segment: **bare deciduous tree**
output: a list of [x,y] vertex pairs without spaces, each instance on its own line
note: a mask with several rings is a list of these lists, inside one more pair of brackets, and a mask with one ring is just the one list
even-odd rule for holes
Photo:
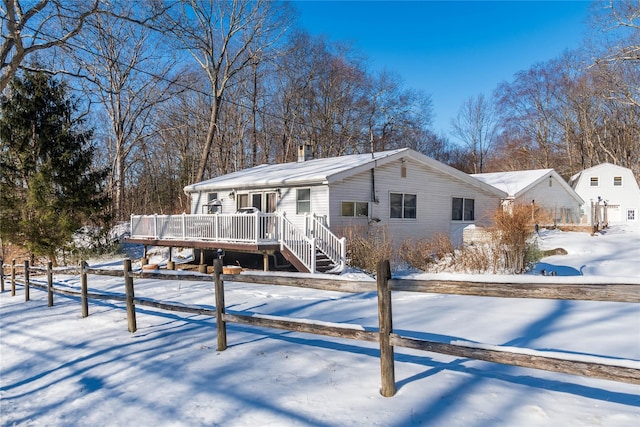
[[[269,54],[269,50],[278,40],[288,22],[288,5],[264,0],[249,1],[245,0],[183,0],[170,9],[166,17],[165,30],[173,35],[184,49],[188,50],[206,75],[210,83],[211,106],[208,130],[194,181],[201,181],[205,174],[214,142],[218,138],[221,108],[228,86],[238,83],[235,79],[240,72],[255,65],[263,57]],[[222,157],[225,149],[219,143],[218,154]]]
[[493,146],[497,132],[498,121],[492,103],[481,94],[476,97],[471,97],[466,100],[461,107],[455,119],[451,122],[452,130],[452,134],[461,140],[469,151],[471,155],[473,173],[480,173],[484,172],[486,159]]
[[37,1],[7,0],[2,0],[3,5],[0,9],[0,19],[2,23],[2,43],[0,47],[0,92],[4,89],[20,67],[24,64],[26,58],[36,53],[63,46],[71,39],[80,33],[88,17],[104,11],[100,0],[41,0]]
[[[163,42],[154,37],[150,29],[135,22],[106,15],[97,15],[90,18],[87,22],[84,34],[77,41],[83,45],[81,52],[76,52],[75,59],[85,73],[90,84],[85,91],[94,95],[106,113],[109,119],[108,143],[112,170],[111,176],[114,206],[113,211],[114,217],[118,219],[124,218],[125,178],[133,153],[155,130],[152,122],[153,112],[157,105],[167,100],[185,87],[175,85],[170,73],[174,65],[174,58],[161,57],[159,45]],[[123,14],[130,15],[129,11],[122,11]]]

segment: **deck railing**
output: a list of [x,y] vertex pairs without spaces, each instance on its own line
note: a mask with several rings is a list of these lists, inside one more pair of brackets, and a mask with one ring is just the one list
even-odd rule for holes
[[326,218],[314,214],[306,216],[305,222],[306,237],[315,239],[315,244],[338,268],[341,272],[346,266],[346,261],[345,257],[346,251],[346,241],[345,237],[339,238],[326,226]]
[[268,213],[257,212],[253,213],[219,214],[146,215],[131,215],[131,238],[156,240],[207,241],[230,243],[248,243],[253,244],[278,243],[284,246],[291,252],[311,271],[316,271],[316,248],[328,256],[336,266],[336,271],[341,271],[346,265],[346,241],[337,237],[320,221],[315,217],[308,217],[305,222],[305,231],[300,230],[281,213]]
[[186,241],[195,240],[247,243],[278,242],[278,228],[279,223],[277,214],[251,213],[253,214],[226,214],[136,215],[131,215],[131,238],[166,240],[182,240]]

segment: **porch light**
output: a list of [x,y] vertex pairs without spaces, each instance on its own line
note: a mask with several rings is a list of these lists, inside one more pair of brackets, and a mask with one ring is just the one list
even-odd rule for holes
[[236,194],[235,190],[232,190],[229,194],[229,196],[228,194],[229,199],[234,200],[235,198],[235,194]]

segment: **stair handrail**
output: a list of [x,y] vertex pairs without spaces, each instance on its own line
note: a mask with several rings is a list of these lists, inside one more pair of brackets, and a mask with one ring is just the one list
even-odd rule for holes
[[341,272],[346,268],[346,237],[339,238],[326,226],[326,217],[322,216],[317,216],[316,214],[306,215],[305,222],[305,231],[308,238],[314,238],[318,249],[327,256],[336,267],[332,271]]
[[315,251],[316,245],[316,239],[308,237],[293,224],[286,216],[284,212],[280,214],[280,221],[281,221],[279,241],[282,247],[286,247],[292,254],[296,256],[305,267],[311,272],[316,273],[316,255]]

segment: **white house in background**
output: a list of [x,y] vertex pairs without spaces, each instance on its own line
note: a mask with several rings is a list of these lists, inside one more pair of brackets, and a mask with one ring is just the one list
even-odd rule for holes
[[527,205],[531,205],[537,209],[543,209],[555,223],[580,223],[580,208],[585,201],[571,187],[567,182],[552,169],[537,169],[533,170],[472,174],[473,177],[487,184],[506,192],[511,202]]
[[[581,218],[583,223],[591,225],[604,221],[606,223],[623,223],[629,221],[638,221],[640,213],[640,189],[632,171],[627,168],[607,163],[604,163],[584,170],[571,177],[570,184],[585,201],[581,208]],[[601,218],[595,217],[598,211]],[[606,212],[606,217],[602,214]]]
[[398,244],[408,238],[428,238],[437,233],[447,233],[454,243],[462,243],[462,231],[468,224],[487,225],[502,199],[508,195],[503,191],[433,159],[407,148],[374,153],[349,155],[333,158],[313,159],[309,147],[301,147],[297,162],[258,166],[187,186],[183,189],[191,199],[191,214],[214,213],[228,214],[256,207],[263,213],[280,212],[298,228],[305,228],[305,217],[312,214],[320,218],[334,234],[341,235],[346,227],[354,226],[375,227],[385,226]]

